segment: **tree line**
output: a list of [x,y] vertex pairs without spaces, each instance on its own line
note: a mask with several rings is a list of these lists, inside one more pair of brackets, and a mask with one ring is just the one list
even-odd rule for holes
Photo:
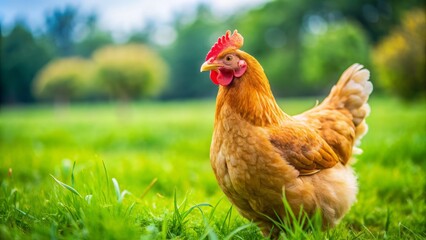
[[[75,99],[90,100],[114,99],[129,100],[141,98],[174,99],[213,97],[217,90],[205,74],[199,74],[199,67],[212,44],[228,29],[238,29],[245,38],[244,50],[250,53],[260,61],[271,82],[276,96],[303,96],[324,94],[335,81],[344,69],[354,62],[360,62],[372,71],[376,89],[383,89],[407,99],[425,95],[425,10],[423,1],[393,1],[373,0],[351,1],[329,1],[325,2],[310,0],[293,1],[275,0],[253,9],[237,11],[230,16],[214,15],[208,5],[198,5],[193,20],[187,21],[187,12],[177,13],[171,25],[165,26],[153,21],[143,29],[131,33],[124,42],[117,43],[113,37],[113,33],[100,28],[97,15],[93,13],[84,13],[74,6],[58,8],[46,13],[43,30],[35,30],[22,20],[17,21],[5,31],[1,24],[1,64],[0,99],[2,104],[30,103],[45,99],[64,101]],[[163,45],[155,37],[165,29],[163,38],[175,34],[173,41]]]

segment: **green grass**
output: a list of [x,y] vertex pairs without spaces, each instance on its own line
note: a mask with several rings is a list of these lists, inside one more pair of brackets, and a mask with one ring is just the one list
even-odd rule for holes
[[[3,108],[0,113],[0,239],[196,239],[200,238],[217,239],[262,239],[258,228],[241,217],[219,189],[210,166],[209,154],[214,112],[214,101],[189,102],[149,103],[135,103],[124,109],[112,104],[94,105],[74,105],[62,110],[43,105],[15,108]],[[324,232],[314,229],[310,232],[296,231],[286,237],[293,238],[325,239],[426,239],[426,172],[426,102],[404,104],[389,98],[371,99],[372,113],[368,120],[370,131],[361,144],[364,151],[354,166],[359,176],[360,189],[357,202],[337,228]],[[287,112],[294,114],[309,108],[316,103],[311,99],[299,100],[281,100],[282,105]]]

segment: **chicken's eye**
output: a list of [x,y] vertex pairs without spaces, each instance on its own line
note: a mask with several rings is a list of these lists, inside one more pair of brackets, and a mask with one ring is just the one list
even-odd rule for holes
[[227,55],[225,58],[226,61],[229,62],[233,59],[233,56],[231,55]]

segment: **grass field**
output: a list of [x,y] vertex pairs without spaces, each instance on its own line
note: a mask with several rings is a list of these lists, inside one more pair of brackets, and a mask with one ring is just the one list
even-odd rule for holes
[[[93,105],[73,105],[61,110],[48,106],[33,106],[17,108],[5,108],[0,111],[0,239],[222,239],[263,239],[255,225],[240,217],[219,189],[210,166],[209,155],[214,109],[214,101],[151,103],[136,103],[124,108],[111,104]],[[389,98],[371,99],[372,113],[368,120],[370,130],[362,143],[363,152],[354,166],[359,176],[360,189],[357,202],[337,228],[324,232],[318,230],[294,233],[287,238],[328,239],[426,239],[426,102],[405,104]],[[314,99],[279,101],[284,109],[292,115],[314,106]]]

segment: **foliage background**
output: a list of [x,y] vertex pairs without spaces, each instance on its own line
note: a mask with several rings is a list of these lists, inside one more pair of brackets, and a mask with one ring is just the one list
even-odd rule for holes
[[[197,72],[205,55],[217,38],[228,29],[238,29],[246,39],[243,49],[256,57],[262,64],[270,80],[275,93],[278,97],[301,96],[310,96],[324,94],[335,81],[340,73],[353,62],[360,62],[373,72],[373,79],[378,93],[381,87],[394,90],[404,88],[405,94],[397,94],[403,97],[412,96],[411,91],[419,91],[424,93],[424,88],[406,87],[422,84],[421,80],[410,78],[401,81],[403,71],[414,72],[409,67],[417,69],[417,79],[425,79],[424,62],[424,24],[424,1],[389,1],[367,0],[352,2],[329,1],[321,2],[310,0],[294,1],[276,0],[267,2],[251,9],[237,10],[227,17],[213,12],[208,4],[195,5],[176,14],[173,21],[167,24],[161,24],[153,20],[143,29],[129,33],[127,37],[118,41],[113,38],[113,33],[99,27],[98,18],[95,12],[83,12],[71,5],[46,12],[45,23],[36,32],[22,18],[11,25],[2,26],[1,43],[1,104],[30,103],[36,101],[33,89],[36,74],[49,62],[58,58],[77,57],[90,58],[96,50],[106,45],[131,43],[144,45],[156,52],[162,57],[167,64],[157,64],[159,69],[154,69],[152,75],[160,75],[164,72],[170,73],[153,88],[157,89],[154,94],[145,92],[136,95],[137,98],[172,99],[205,98],[214,96],[217,88],[208,81],[207,75]],[[387,38],[404,31],[396,29],[407,28],[407,22],[412,21],[414,14],[419,22],[419,33],[411,34],[407,43],[397,41],[387,44],[394,47],[384,47]],[[92,92],[87,92],[86,100],[103,100],[96,93],[96,85]],[[393,50],[398,57],[391,63],[383,58]],[[404,46],[416,46],[411,50],[405,50]],[[405,59],[416,61],[409,65]],[[158,38],[157,32],[166,32]],[[395,66],[401,67],[397,74]],[[381,60],[371,61],[381,56]],[[413,94],[420,97],[425,94]]]

